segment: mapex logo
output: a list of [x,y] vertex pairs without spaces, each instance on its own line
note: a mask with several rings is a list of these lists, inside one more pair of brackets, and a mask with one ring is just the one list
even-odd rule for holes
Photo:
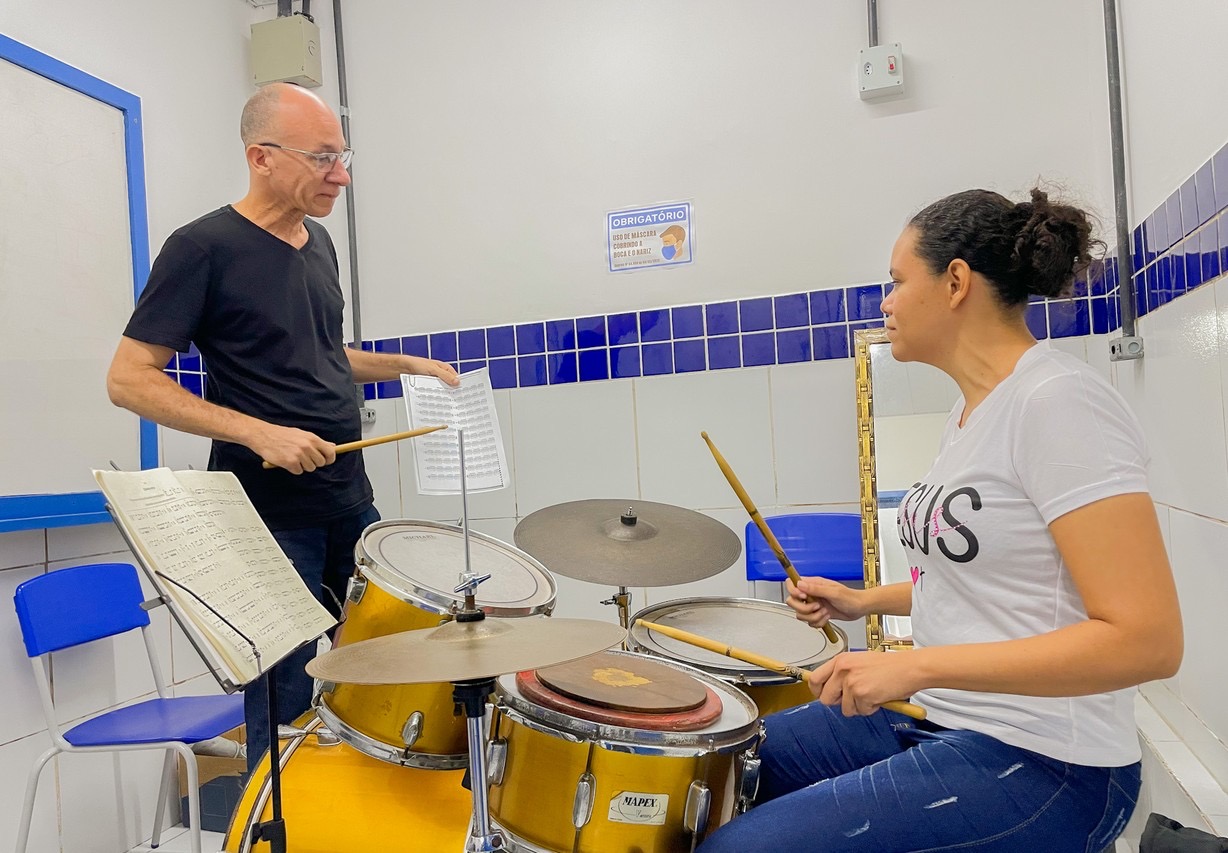
[[644,825],[664,825],[669,803],[669,795],[634,792],[620,792],[609,803],[608,821]]

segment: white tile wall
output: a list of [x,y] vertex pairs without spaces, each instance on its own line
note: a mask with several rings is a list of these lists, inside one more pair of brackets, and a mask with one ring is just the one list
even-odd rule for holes
[[36,692],[36,684],[29,657],[26,655],[16,615],[12,605],[14,591],[19,584],[43,573],[43,565],[31,568],[0,571],[0,637],[0,694],[5,696],[5,724],[0,743],[6,743],[27,737],[46,728],[45,716]]
[[[0,835],[7,847],[15,842],[29,773],[38,757],[52,745],[44,731],[35,734],[0,746],[0,814]],[[53,759],[42,771],[36,796],[28,848],[31,853],[41,853],[60,850],[59,841],[60,810],[57,779],[57,759]]]
[[43,564],[46,560],[46,530],[28,530],[0,534],[0,571],[11,568]]
[[[859,495],[855,393],[851,362],[847,360],[830,360],[800,364],[775,366],[769,369],[771,404],[771,427],[776,478],[775,504],[856,503]],[[729,459],[719,438],[713,437],[719,449]],[[756,502],[769,503],[769,495],[755,498]],[[740,480],[744,475],[735,467]]]

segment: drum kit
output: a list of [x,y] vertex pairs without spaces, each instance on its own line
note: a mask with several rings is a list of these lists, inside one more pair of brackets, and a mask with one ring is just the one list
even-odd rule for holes
[[[490,851],[594,853],[692,851],[710,831],[748,806],[756,791],[761,715],[811,700],[804,682],[689,645],[638,623],[648,622],[705,635],[784,659],[792,667],[814,666],[848,648],[797,620],[786,605],[749,599],[691,598],[658,604],[631,615],[628,587],[657,587],[703,580],[733,565],[742,545],[726,526],[692,510],[644,501],[586,500],[549,507],[525,517],[514,531],[515,546],[456,526],[412,520],[383,521],[368,527],[355,547],[356,567],[333,648],[307,666],[317,683],[315,703],[282,747],[279,775],[291,851]],[[618,587],[619,623],[555,617],[556,575]],[[226,837],[225,851],[251,851],[250,828],[267,816],[270,782],[267,756],[247,784]]]

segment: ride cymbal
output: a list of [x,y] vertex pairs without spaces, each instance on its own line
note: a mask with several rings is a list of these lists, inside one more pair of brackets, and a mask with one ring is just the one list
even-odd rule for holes
[[587,656],[622,643],[627,631],[618,625],[594,620],[553,618],[532,616],[515,618],[487,618],[472,622],[453,621],[435,628],[421,629],[373,638],[326,652],[306,664],[309,675],[328,682],[367,685],[402,684],[466,681],[556,665]]
[[609,585],[657,587],[686,583],[710,577],[731,566],[741,553],[741,544],[736,534],[720,522],[691,509],[647,501],[600,499],[569,502],[541,509],[524,518],[514,529],[515,544],[555,573],[579,580]]

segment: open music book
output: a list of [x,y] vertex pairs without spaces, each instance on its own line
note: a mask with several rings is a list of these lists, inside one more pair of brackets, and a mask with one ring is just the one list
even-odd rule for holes
[[[93,471],[118,523],[128,535],[163,598],[189,620],[221,660],[235,684],[247,684],[293,650],[319,636],[337,622],[307,588],[255,510],[234,475],[228,472],[178,471],[160,468],[133,472]],[[244,636],[254,643],[260,655],[259,667],[251,645]]]

